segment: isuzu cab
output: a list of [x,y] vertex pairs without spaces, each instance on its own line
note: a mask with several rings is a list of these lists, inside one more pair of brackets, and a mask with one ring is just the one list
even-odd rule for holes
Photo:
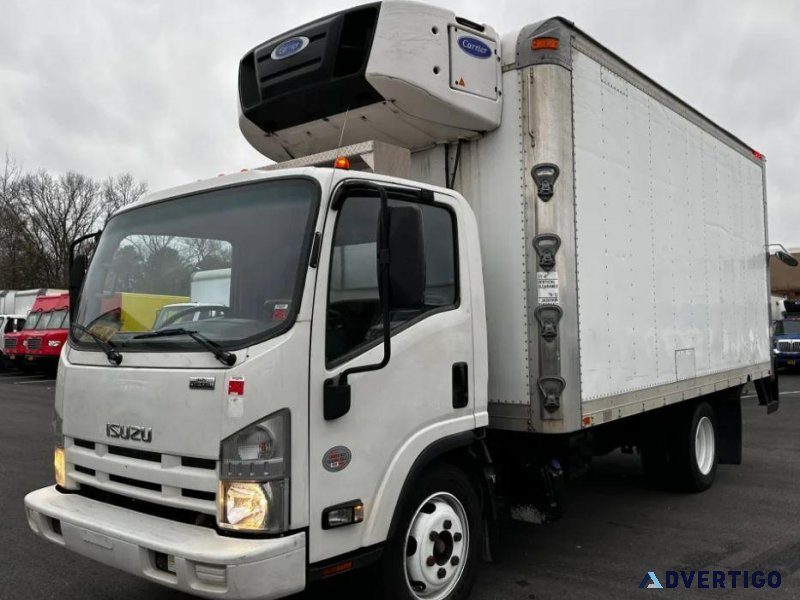
[[[547,19],[501,37],[488,26],[425,4],[386,1],[336,13],[272,38],[246,53],[239,66],[240,128],[249,142],[277,164],[157,192],[113,215],[102,233],[93,257],[76,256],[72,267],[73,320],[55,384],[55,485],[30,493],[24,501],[32,530],[55,544],[163,585],[208,598],[276,598],[303,590],[309,582],[377,563],[387,598],[442,600],[467,597],[481,557],[489,556],[492,523],[506,515],[543,522],[560,515],[564,478],[584,471],[593,456],[621,447],[640,449],[647,474],[694,492],[709,488],[720,462],[741,462],[741,387],[753,381],[770,411],[778,407],[771,357],[764,157],[562,18]],[[213,268],[229,272],[223,312],[117,330],[103,308],[116,293],[191,297],[192,273]]]

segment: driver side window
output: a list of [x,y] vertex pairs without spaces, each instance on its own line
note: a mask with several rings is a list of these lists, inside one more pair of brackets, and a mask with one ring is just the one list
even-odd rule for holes
[[[379,201],[377,197],[353,197],[346,198],[340,209],[334,233],[329,279],[326,333],[326,359],[328,363],[343,360],[382,336],[382,316],[378,290],[377,244]],[[421,211],[426,272],[425,299],[423,305],[416,309],[391,311],[390,317],[393,331],[412,321],[430,314],[455,307],[458,300],[456,256],[455,219],[450,210],[442,205],[426,204],[390,199],[389,206],[412,205]]]

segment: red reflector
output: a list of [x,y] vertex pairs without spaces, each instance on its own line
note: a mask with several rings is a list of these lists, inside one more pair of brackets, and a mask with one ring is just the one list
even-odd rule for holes
[[235,395],[242,396],[244,393],[244,385],[245,383],[244,379],[231,379],[228,383],[228,395]]
[[346,157],[337,157],[334,163],[334,168],[343,169],[350,169],[350,160]]
[[559,46],[559,39],[550,37],[541,37],[539,38],[535,38],[531,40],[531,50],[557,50]]
[[756,159],[758,160],[762,160],[764,157],[765,156],[761,153],[755,150],[753,150],[753,154]]
[[325,577],[338,574],[349,570],[353,568],[353,561],[351,560],[349,561],[344,561],[322,569],[322,576]]

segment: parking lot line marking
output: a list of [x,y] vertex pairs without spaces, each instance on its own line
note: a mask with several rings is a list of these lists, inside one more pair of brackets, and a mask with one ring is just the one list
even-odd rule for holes
[[37,374],[30,375],[16,375],[0,376],[0,381],[16,379],[24,379],[37,378],[41,378],[41,375]]
[[14,385],[37,384],[38,383],[51,383],[55,382],[55,379],[39,379],[41,380],[25,381],[18,381],[14,382]]

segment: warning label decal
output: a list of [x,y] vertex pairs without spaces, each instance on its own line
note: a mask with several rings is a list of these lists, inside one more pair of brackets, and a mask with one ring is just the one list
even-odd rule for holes
[[559,304],[558,288],[559,282],[557,272],[537,272],[537,280],[538,304]]

